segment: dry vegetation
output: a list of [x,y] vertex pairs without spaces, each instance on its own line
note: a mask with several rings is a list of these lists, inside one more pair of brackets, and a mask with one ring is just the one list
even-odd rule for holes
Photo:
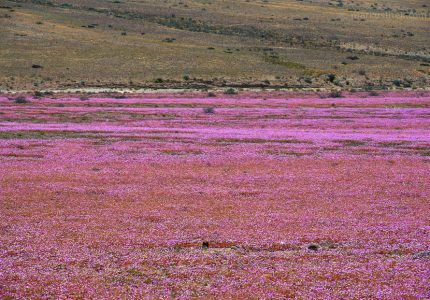
[[[251,86],[326,87],[380,89],[392,86],[403,87],[427,87],[430,78],[429,19],[429,8],[426,0],[407,1],[292,1],[270,0],[224,1],[218,0],[154,1],[115,1],[43,0],[21,1],[2,1],[0,14],[0,90],[33,89],[91,86],[214,86],[230,85]],[[336,76],[331,81],[328,74]]]

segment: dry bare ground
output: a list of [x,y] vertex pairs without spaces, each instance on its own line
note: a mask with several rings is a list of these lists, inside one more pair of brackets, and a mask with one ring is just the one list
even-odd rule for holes
[[0,6],[0,90],[35,90],[65,87],[147,87],[152,86],[175,87],[203,87],[231,85],[247,86],[321,87],[381,89],[389,87],[403,88],[416,87],[420,88],[429,86],[429,8],[426,0],[402,1],[294,1],[290,0],[248,1],[195,0],[179,1],[125,1],[34,0],[30,1],[4,0]]

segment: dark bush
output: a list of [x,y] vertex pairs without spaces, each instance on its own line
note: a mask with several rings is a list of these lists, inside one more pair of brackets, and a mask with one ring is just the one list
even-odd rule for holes
[[331,93],[330,91],[329,97],[332,98],[341,98],[342,96],[342,92],[340,91],[332,91]]
[[19,96],[14,99],[15,103],[20,104],[24,104],[29,102],[26,98],[25,96]]
[[408,88],[412,87],[413,83],[412,80],[408,79],[404,79],[403,84],[404,87]]
[[215,113],[215,109],[212,107],[208,107],[203,109],[204,113],[209,114],[213,114]]
[[333,82],[334,82],[335,78],[336,80],[336,75],[334,74],[328,74],[327,77],[328,81]]
[[308,249],[314,251],[318,251],[320,248],[321,247],[317,244],[310,244],[308,247]]
[[400,87],[402,83],[402,81],[397,79],[393,81],[393,84],[398,87]]

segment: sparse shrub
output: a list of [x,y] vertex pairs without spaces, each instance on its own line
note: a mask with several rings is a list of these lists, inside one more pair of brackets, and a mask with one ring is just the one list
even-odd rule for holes
[[312,84],[312,78],[309,76],[304,76],[303,79],[303,81],[309,84]]
[[398,87],[400,87],[402,83],[402,81],[397,79],[393,81],[393,84]]
[[375,91],[371,91],[370,93],[369,91],[369,96],[379,96],[379,93]]
[[328,81],[333,82],[334,82],[335,78],[336,80],[336,75],[334,74],[328,74],[327,77]]
[[174,38],[166,38],[162,41],[166,42],[171,43],[177,40]]
[[364,76],[366,75],[366,71],[364,70],[359,70],[358,73],[359,75]]
[[34,94],[35,97],[41,97],[45,94],[39,91],[35,91]]
[[378,89],[383,90],[387,90],[387,85],[385,83],[383,78],[381,77],[380,77],[378,85]]
[[19,96],[14,99],[15,103],[20,104],[25,104],[29,102],[26,98],[25,96]]
[[155,81],[155,83],[162,83],[165,81],[161,78],[156,78]]
[[69,3],[64,3],[59,6],[62,8],[73,8],[73,5]]
[[229,95],[233,95],[237,94],[237,91],[233,88],[229,88],[225,90],[224,93],[224,94]]
[[408,88],[412,87],[412,80],[408,79],[404,79],[403,84],[404,87]]
[[204,113],[209,114],[213,114],[215,113],[215,109],[212,107],[208,107],[203,109]]
[[208,92],[207,96],[210,97],[216,97],[216,94],[213,92]]
[[343,86],[341,81],[337,79],[333,81],[333,84],[337,86]]
[[331,93],[330,91],[329,97],[332,98],[341,98],[342,96],[342,92],[340,91],[332,91]]
[[80,95],[80,100],[83,101],[89,100],[89,98],[87,96],[83,95],[81,97]]
[[366,83],[363,88],[364,88],[365,91],[372,91],[374,88],[374,84],[372,83]]
[[191,80],[190,79],[189,75],[184,75],[183,78],[185,81]]

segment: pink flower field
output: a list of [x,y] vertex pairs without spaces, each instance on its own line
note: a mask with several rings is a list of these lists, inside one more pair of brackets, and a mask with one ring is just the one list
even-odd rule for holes
[[0,299],[188,299],[192,298],[245,299],[430,299],[430,92],[388,92],[372,97],[364,93],[345,94],[343,98],[329,98],[310,93],[267,92],[263,93],[244,92],[239,95],[208,97],[204,94],[148,94],[126,98],[95,95],[85,100],[67,95],[36,99],[22,105],[0,96]]

